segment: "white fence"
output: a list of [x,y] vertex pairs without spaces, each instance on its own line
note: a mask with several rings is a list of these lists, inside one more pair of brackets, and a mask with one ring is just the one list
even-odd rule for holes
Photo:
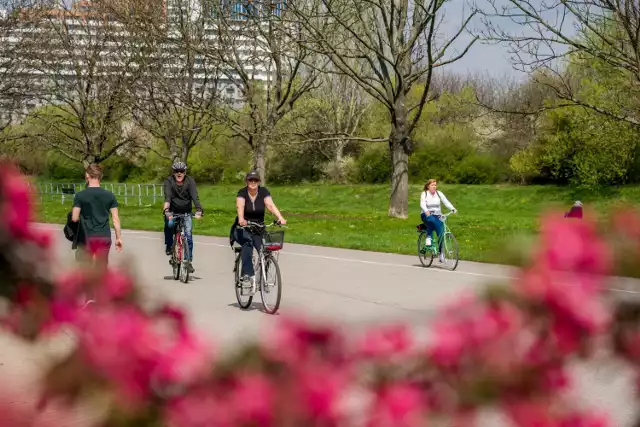
[[[126,205],[133,205],[144,206],[164,202],[164,189],[162,184],[121,184],[102,183],[102,187],[114,193],[119,203]],[[74,194],[82,190],[86,187],[85,183],[44,182],[30,184],[32,191],[39,196],[41,201],[48,200],[59,200],[62,204],[73,201]]]

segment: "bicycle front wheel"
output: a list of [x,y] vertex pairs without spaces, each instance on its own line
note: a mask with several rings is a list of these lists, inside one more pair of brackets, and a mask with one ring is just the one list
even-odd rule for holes
[[446,233],[444,236],[443,248],[442,249],[445,258],[444,263],[445,268],[452,271],[456,269],[458,264],[459,258],[459,249],[457,241],[455,237],[452,233]]
[[279,308],[281,297],[282,284],[279,266],[276,260],[272,255],[267,255],[264,260],[265,264],[265,275],[264,279],[260,285],[260,290],[265,311],[270,314],[275,314]]
[[430,248],[425,247],[427,234],[426,232],[421,232],[418,238],[418,254],[421,264],[425,267],[430,267],[433,262],[433,253]]
[[174,280],[178,280],[180,277],[181,269],[181,265],[183,253],[180,239],[176,236],[174,236],[173,251],[172,260],[173,276]]
[[243,292],[241,277],[242,277],[242,264],[241,255],[238,253],[236,257],[234,272],[234,285],[237,301],[239,306],[243,309],[247,309],[252,303],[253,295],[244,295]]
[[180,266],[180,279],[184,284],[188,283],[189,279],[189,270],[187,266],[187,261],[184,261],[189,259],[189,253],[188,244],[185,236],[182,235],[180,238],[182,250],[182,256]]

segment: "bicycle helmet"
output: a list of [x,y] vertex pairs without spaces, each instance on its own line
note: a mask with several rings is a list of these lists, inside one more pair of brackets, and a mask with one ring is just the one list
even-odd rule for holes
[[175,173],[175,171],[179,171],[183,172],[186,171],[187,167],[187,166],[184,162],[178,161],[177,161],[172,165],[172,169]]
[[255,179],[256,180],[261,181],[260,176],[257,171],[253,170],[246,174],[245,180],[247,181],[251,179]]

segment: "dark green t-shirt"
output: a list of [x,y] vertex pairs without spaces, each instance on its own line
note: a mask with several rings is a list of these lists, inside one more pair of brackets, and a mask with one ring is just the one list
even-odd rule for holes
[[111,233],[109,222],[110,213],[110,209],[118,207],[117,201],[113,193],[100,187],[89,187],[77,193],[74,198],[74,207],[78,207],[81,209],[80,216],[86,230],[88,236],[110,237]]

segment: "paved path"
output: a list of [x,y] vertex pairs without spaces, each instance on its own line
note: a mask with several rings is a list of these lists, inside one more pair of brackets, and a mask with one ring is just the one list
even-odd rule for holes
[[[455,273],[437,268],[421,268],[418,257],[298,245],[286,243],[279,259],[284,284],[280,314],[298,313],[339,322],[352,328],[397,320],[409,321],[419,328],[426,325],[441,304],[466,291],[472,291],[487,284],[506,281],[514,276],[514,270],[509,267],[461,261]],[[118,264],[131,262],[149,297],[160,300],[170,300],[186,307],[195,326],[218,344],[226,346],[241,338],[254,336],[271,325],[277,317],[262,313],[259,295],[250,310],[243,311],[237,305],[232,284],[234,255],[225,238],[195,236],[194,263],[196,271],[188,285],[173,280],[169,263],[164,251],[161,232],[124,231],[125,252],[118,254],[112,251],[112,262]],[[633,394],[629,388],[632,380],[622,367],[610,364],[604,366],[577,366],[580,395],[589,403],[615,412],[615,426],[629,426],[633,408]],[[0,336],[0,379],[5,376],[17,379],[34,372],[33,366],[44,358],[42,350],[31,352],[32,356],[18,360],[17,354],[24,351],[14,344],[9,346],[8,338]],[[42,225],[55,229],[59,257],[65,263],[72,263],[73,255],[58,226]],[[628,281],[616,285],[620,297],[633,297],[637,294]],[[53,349],[55,345],[49,344],[46,349]]]

